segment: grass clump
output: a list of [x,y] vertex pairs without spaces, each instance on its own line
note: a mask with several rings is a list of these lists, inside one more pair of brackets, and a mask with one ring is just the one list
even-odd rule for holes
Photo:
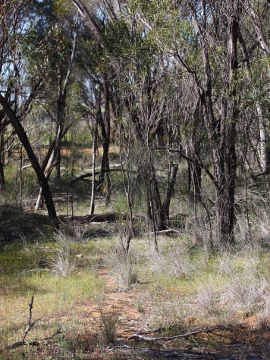
[[181,277],[185,278],[191,275],[194,270],[193,263],[192,265],[191,257],[186,246],[182,244],[183,245],[175,245],[175,247],[171,244],[167,247],[162,249],[158,252],[152,247],[148,253],[148,257],[150,265],[150,269],[154,272],[165,274],[171,276],[177,277]]
[[115,314],[114,313],[110,314],[104,314],[101,310],[101,329],[102,337],[106,345],[107,344],[115,344],[116,338],[116,332],[117,318]]
[[59,231],[55,236],[56,242],[58,246],[57,245],[56,253],[52,258],[50,266],[52,272],[57,275],[65,277],[69,276],[73,273],[76,268],[76,264],[75,260],[72,259],[71,254],[71,238],[61,231]]
[[131,251],[127,252],[125,247],[122,241],[118,240],[115,245],[112,249],[110,253],[106,258],[106,264],[110,270],[118,285],[119,286],[124,289],[128,289],[134,284],[138,281],[138,273],[135,261]]

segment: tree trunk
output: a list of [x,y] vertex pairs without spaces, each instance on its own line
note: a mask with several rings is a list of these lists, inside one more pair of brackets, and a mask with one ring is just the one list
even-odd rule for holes
[[111,182],[110,177],[109,158],[110,136],[110,95],[107,82],[107,76],[108,75],[104,74],[103,83],[103,93],[104,97],[105,107],[104,117],[99,117],[99,123],[100,123],[103,140],[103,154],[99,182],[99,186],[102,187],[106,195],[106,204],[110,203],[111,195]]
[[55,143],[55,153],[56,167],[56,171],[55,173],[57,178],[61,178],[61,143],[62,135],[65,121],[65,117],[66,97],[66,91],[62,92],[61,88],[61,84],[58,86],[60,86],[59,97],[57,103],[57,133],[56,137],[57,141]]
[[60,141],[56,150],[56,177],[59,178],[61,177],[61,143]]
[[36,174],[43,193],[47,208],[49,217],[54,226],[57,228],[59,227],[59,224],[55,209],[54,203],[49,185],[42,169],[34,153],[26,133],[24,129],[16,115],[4,97],[0,93],[0,102],[6,114],[9,118],[12,125],[18,137],[25,149],[34,170]]
[[5,188],[5,182],[4,169],[1,157],[0,158],[0,191],[4,190]]
[[[264,172],[268,170],[270,164],[269,147],[267,146],[268,142],[268,140],[266,135],[265,120],[265,116],[264,116],[262,107],[259,101],[255,101],[255,105],[258,118],[259,132],[259,142],[258,149],[260,166],[263,173]],[[242,52],[244,59],[246,59],[247,76],[250,82],[251,81],[252,81],[249,58],[246,46],[246,44],[241,32],[239,30],[239,40]]]
[[163,225],[164,229],[168,224],[169,216],[169,212],[171,200],[173,195],[175,182],[176,182],[176,178],[178,170],[178,164],[171,164],[169,165],[170,169],[168,175],[168,180],[167,187],[166,196],[163,203],[162,207],[163,215],[164,213],[163,218],[166,219],[166,223],[164,224]]
[[195,164],[191,164],[192,183],[193,185],[193,200],[194,204],[197,204],[201,199],[201,166],[197,163],[199,162],[195,162]]
[[228,100],[223,99],[223,113],[221,119],[217,120],[214,113],[212,97],[212,78],[207,39],[205,35],[207,31],[206,6],[205,0],[201,0],[201,13],[204,32],[201,32],[205,80],[205,89],[201,89],[201,103],[205,110],[205,114],[207,121],[207,126],[210,140],[212,144],[212,150],[214,165],[214,177],[216,189],[216,237],[218,242],[225,243],[230,243],[234,242],[234,226],[235,220],[234,205],[236,170],[236,154],[235,149],[236,127],[236,121],[238,114],[236,99],[236,94],[237,70],[238,66],[237,57],[237,46],[239,25],[240,3],[238,0],[231,0],[228,6],[228,49],[227,49],[229,68],[228,69],[229,81],[228,86],[230,91]]
[[[238,68],[237,49],[239,26],[240,3],[238,0],[234,1],[232,0],[228,7],[230,14],[228,26],[228,52],[229,74],[229,88],[230,92],[227,100],[224,100],[223,105],[223,121],[221,134],[224,134],[224,142],[221,138],[222,148],[221,154],[223,163],[217,174],[218,181],[217,194],[216,212],[217,222],[217,228],[219,239],[218,241],[234,243],[234,238],[235,208],[234,200],[235,196],[236,168],[236,152],[235,148],[236,136],[236,123],[239,113],[236,97],[237,93],[237,72]],[[224,175],[220,174],[222,170]]]
[[269,149],[267,145],[268,141],[267,140],[265,125],[262,108],[259,102],[256,102],[256,108],[258,117],[259,131],[259,147],[258,145],[259,152],[259,156],[260,164],[262,172],[266,172],[268,170],[269,166],[270,159],[269,158]]
[[95,204],[95,184],[96,178],[95,180],[96,166],[96,156],[97,144],[97,140],[98,128],[97,127],[98,121],[97,118],[94,124],[93,135],[92,155],[92,178],[91,197],[90,210],[89,214],[92,215],[94,214]]
[[4,149],[5,144],[4,143],[4,139],[3,130],[0,136],[0,191],[5,189],[5,183],[4,166],[4,158],[5,154]]

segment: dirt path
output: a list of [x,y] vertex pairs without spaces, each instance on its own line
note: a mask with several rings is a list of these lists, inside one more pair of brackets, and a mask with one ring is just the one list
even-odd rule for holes
[[[107,359],[133,359],[137,360],[150,359],[156,359],[219,360],[261,360],[270,359],[270,349],[269,342],[256,334],[243,332],[243,337],[229,330],[228,335],[233,335],[232,342],[224,342],[221,337],[206,336],[206,334],[177,342],[158,342],[148,343],[127,340],[130,335],[141,331],[143,317],[147,317],[147,309],[145,314],[139,313],[136,290],[119,291],[114,280],[107,269],[102,269],[98,273],[104,284],[104,297],[100,302],[92,300],[76,304],[66,314],[53,319],[60,325],[67,324],[63,328],[62,340],[69,346],[65,350],[61,349],[59,338],[47,343],[45,347],[38,350],[40,359],[50,348],[56,359],[94,359],[98,360]],[[104,337],[104,322],[101,317],[115,319],[116,327],[116,340],[114,345],[109,344]],[[77,357],[77,352],[81,351],[81,357]],[[59,351],[66,351],[58,357]],[[152,306],[150,298],[148,306]],[[254,334],[256,338],[252,339]]]
[[116,333],[117,337],[126,338],[136,331],[140,328],[140,322],[142,314],[137,310],[136,297],[134,291],[130,290],[120,291],[117,287],[112,277],[107,269],[104,269],[98,273],[104,283],[104,299],[99,302],[92,302],[81,305],[77,305],[74,310],[79,314],[82,314],[88,326],[92,329],[98,329],[102,324],[101,316],[114,318],[116,322]]

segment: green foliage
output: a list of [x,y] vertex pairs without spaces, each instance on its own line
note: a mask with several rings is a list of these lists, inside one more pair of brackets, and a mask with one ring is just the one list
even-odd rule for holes
[[31,78],[43,77],[47,79],[47,80],[61,77],[63,65],[66,67],[68,60],[68,56],[70,52],[70,43],[63,29],[56,24],[49,29],[46,29],[46,33],[41,36],[33,29],[25,38],[23,46],[23,53],[28,61],[28,70]]

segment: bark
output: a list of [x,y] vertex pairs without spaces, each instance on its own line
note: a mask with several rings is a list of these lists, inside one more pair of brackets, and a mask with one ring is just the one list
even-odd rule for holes
[[61,142],[59,142],[59,145],[57,149],[56,150],[56,177],[59,178],[61,177]]
[[98,121],[98,116],[102,115],[98,113],[97,115],[97,119],[95,120],[93,132],[93,136],[92,155],[92,181],[91,194],[90,211],[90,215],[92,215],[94,214],[95,204],[95,187],[96,159],[97,141],[98,127],[97,129]]
[[218,242],[224,243],[233,242],[234,238],[233,230],[235,221],[234,206],[236,167],[235,136],[236,138],[236,120],[238,116],[236,101],[236,91],[237,69],[238,65],[237,60],[237,46],[239,23],[238,24],[239,6],[239,2],[230,1],[229,7],[230,15],[228,13],[228,47],[227,51],[229,67],[228,71],[229,75],[229,83],[228,85],[230,89],[229,100],[223,98],[223,111],[221,119],[217,120],[214,113],[212,95],[212,74],[208,50],[208,40],[206,36],[207,31],[206,8],[206,4],[205,0],[201,0],[201,9],[202,23],[198,26],[200,30],[202,41],[202,48],[204,68],[205,82],[203,89],[200,89],[201,103],[204,109],[208,132],[209,139],[211,142],[214,166],[214,177],[216,188],[216,212],[215,216],[216,222],[216,237]]
[[197,163],[199,162],[195,161],[195,164],[191,164],[191,169],[193,189],[193,198],[194,204],[197,204],[201,199],[201,166]]
[[[259,150],[261,166],[263,172],[267,171],[270,165],[269,139],[267,137],[265,126],[265,118],[263,113],[262,108],[259,102],[256,102],[256,107],[258,116],[259,126],[260,141],[259,146]],[[258,42],[266,57],[269,57],[270,53],[270,49],[262,30],[262,27],[258,24],[261,22],[257,19],[253,8],[251,7],[249,11],[257,37]],[[270,82],[270,65],[268,61],[267,65],[268,75],[268,79]],[[270,92],[267,93],[270,95]],[[268,121],[269,123],[269,116]]]
[[148,169],[146,169],[145,174],[148,184],[147,196],[148,208],[148,216],[153,223],[154,231],[160,231],[166,229],[168,225],[169,221],[169,214],[170,204],[174,189],[174,187],[178,170],[178,164],[170,164],[169,169],[167,186],[166,193],[165,197],[162,203],[160,192],[156,175],[155,170],[153,164],[153,160],[151,156],[148,165]]
[[[53,142],[48,151],[45,159],[42,165],[42,169],[47,180],[48,180],[52,171],[54,166],[55,166],[54,160],[56,156],[57,145],[59,141],[61,134],[60,128],[58,128],[58,131],[56,135],[56,139]],[[35,211],[37,211],[39,208],[42,201],[42,188],[40,187],[38,196],[35,207]],[[48,154],[50,155],[48,158]]]
[[19,190],[20,200],[20,204],[22,204],[23,188],[23,175],[22,171],[23,163],[23,149],[21,144],[20,147],[20,157],[19,174]]
[[[255,106],[257,114],[259,130],[259,142],[258,149],[260,166],[262,171],[263,172],[267,171],[269,167],[270,161],[270,156],[269,151],[268,140],[266,135],[265,122],[265,115],[264,115],[262,107],[259,101],[255,101]],[[245,41],[240,31],[239,32],[239,40],[243,57],[246,61],[247,75],[249,81],[253,80],[252,79],[249,58],[247,50]]]
[[24,147],[27,154],[34,170],[36,174],[43,193],[47,208],[49,217],[54,226],[57,228],[59,227],[59,223],[57,217],[53,200],[50,188],[46,178],[42,169],[34,153],[26,133],[17,116],[12,109],[4,97],[0,93],[0,102],[6,114],[9,118],[12,125],[19,139]]
[[[127,145],[126,143],[127,149],[123,154],[123,146],[122,137],[123,139],[122,130],[122,126],[120,117],[118,117],[120,122],[119,129],[120,135],[119,133],[120,145],[120,161],[121,165],[122,179],[126,197],[128,207],[129,211],[129,233],[127,239],[126,250],[128,254],[131,240],[134,236],[134,231],[133,210],[132,187],[131,175],[132,171],[132,164],[130,156],[132,139],[131,134],[131,129],[129,126],[129,132],[128,139],[126,139]],[[126,170],[124,167],[124,162],[123,155],[125,154],[126,161]]]
[[4,143],[4,139],[3,130],[2,133],[0,135],[0,191],[5,189],[5,183],[4,166],[4,153],[5,155],[4,148],[5,144]]
[[217,174],[221,181],[217,189],[217,195],[216,216],[217,222],[216,224],[219,237],[220,242],[234,242],[234,232],[233,234],[235,219],[235,208],[234,204],[236,175],[236,152],[235,148],[236,136],[236,122],[239,114],[236,97],[237,93],[237,71],[238,67],[237,48],[239,28],[240,3],[238,0],[234,1],[230,2],[229,10],[233,13],[229,15],[228,34],[228,52],[229,74],[229,87],[230,91],[228,100],[224,100],[223,122],[224,121],[223,127],[225,130],[225,148],[223,148],[224,160],[224,175],[220,174],[220,172]]
[[4,190],[5,188],[5,182],[4,169],[1,157],[0,158],[0,191]]
[[[166,220],[167,222],[169,219],[169,213],[170,205],[172,197],[174,191],[174,187],[178,170],[178,165],[176,164],[170,164],[170,168],[168,176],[168,180],[167,187],[166,196],[163,203],[162,208],[162,210],[164,214],[163,216]],[[165,228],[167,224],[163,224],[164,228]]]
[[103,90],[105,110],[104,115],[99,117],[99,124],[100,124],[103,141],[103,154],[102,158],[101,171],[99,181],[99,186],[102,187],[106,195],[106,201],[107,205],[110,201],[111,195],[111,186],[110,173],[109,158],[110,136],[110,93],[108,87],[107,76],[105,72],[103,79]]

